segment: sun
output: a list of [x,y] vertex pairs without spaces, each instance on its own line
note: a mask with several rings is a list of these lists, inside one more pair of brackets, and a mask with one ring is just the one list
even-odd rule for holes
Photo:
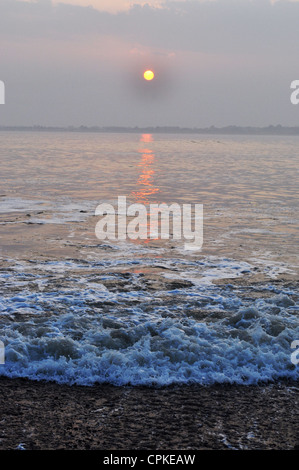
[[144,79],[148,81],[150,81],[154,79],[155,75],[153,71],[151,70],[146,70],[143,75]]

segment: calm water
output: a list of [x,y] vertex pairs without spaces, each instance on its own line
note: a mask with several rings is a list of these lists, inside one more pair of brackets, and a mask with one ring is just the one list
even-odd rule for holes
[[[250,204],[259,204],[263,207],[277,205],[289,209],[297,205],[298,171],[298,147],[299,141],[297,137],[262,136],[258,137],[228,136],[164,135],[115,134],[30,133],[1,133],[1,171],[0,180],[3,193],[24,198],[43,198],[68,197],[78,199],[104,200],[114,198],[116,194],[135,195],[138,200],[147,198],[151,202],[199,202],[210,205],[215,204],[219,207],[226,207],[230,204],[248,208]],[[145,190],[146,180],[150,187]]]
[[[129,384],[162,385],[173,383],[198,383],[233,382],[247,384],[298,376],[298,366],[291,361],[292,341],[299,339],[298,250],[298,138],[225,136],[51,133],[1,133],[0,166],[2,239],[0,281],[0,338],[5,344],[5,364],[0,366],[0,374],[90,385],[96,382],[108,382],[120,385]],[[94,233],[96,205],[103,202],[116,203],[117,196],[127,196],[128,202],[151,203],[199,203],[204,205],[204,244],[201,252],[187,253],[181,241],[130,242],[99,242]],[[36,227],[44,231],[36,240],[36,256],[26,256],[20,249],[25,231]],[[47,256],[49,241],[61,250],[59,255]],[[67,256],[62,248],[72,246],[77,256]],[[9,253],[3,247],[12,246]]]

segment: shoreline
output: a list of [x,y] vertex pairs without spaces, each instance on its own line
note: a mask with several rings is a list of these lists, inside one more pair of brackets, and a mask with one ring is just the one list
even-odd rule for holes
[[[84,305],[93,312],[93,320],[109,311],[114,295],[127,296],[134,290],[140,295],[145,294],[149,296],[146,314],[153,308],[169,305],[170,313],[175,312],[173,304],[184,307],[186,303],[180,299],[180,289],[213,285],[228,300],[235,295],[242,305],[255,304],[259,299],[268,300],[279,292],[287,292],[290,301],[298,302],[298,259],[295,249],[296,224],[285,225],[285,220],[293,215],[293,205],[280,218],[275,210],[267,205],[259,207],[259,195],[242,214],[243,202],[236,206],[238,218],[234,219],[234,200],[227,199],[228,209],[224,211],[225,201],[217,206],[219,194],[214,195],[214,205],[208,207],[204,250],[195,256],[186,256],[179,246],[170,241],[152,240],[150,244],[131,243],[122,250],[122,246],[99,241],[94,234],[96,219],[85,204],[68,213],[67,205],[41,204],[37,193],[37,205],[22,206],[22,194],[4,190],[12,211],[0,214],[2,241],[0,247],[3,296],[6,300],[16,296],[24,297],[25,309],[15,301],[4,305],[12,310],[2,315],[3,323],[32,321],[34,329],[46,325],[49,317],[66,313],[69,306],[76,306],[74,293],[83,292]],[[299,382],[283,382],[255,385],[173,385],[160,387],[103,385],[81,386],[0,376],[0,450],[159,450],[286,450],[299,449],[298,405],[299,399]],[[206,300],[186,310],[187,314],[200,321],[208,316],[212,321],[221,320],[226,311],[216,300],[211,310],[206,309]],[[107,289],[107,304],[88,297],[88,289],[94,289],[101,295],[102,287]],[[275,317],[270,326],[276,328],[275,319],[282,320],[279,315],[281,305],[274,302],[272,311]],[[42,315],[36,315],[30,295],[36,296],[38,305],[42,305]],[[73,303],[69,304],[62,298],[65,293],[72,296]],[[9,199],[11,195],[20,204],[18,211]],[[58,293],[56,297],[49,304],[47,294]],[[132,306],[130,298],[122,303],[126,308]],[[199,261],[194,274],[193,261]],[[231,312],[235,313],[239,310],[238,304]],[[72,187],[67,195],[71,199]],[[62,333],[68,332],[63,326]]]
[[209,386],[195,385],[174,385],[158,388],[127,386],[119,387],[107,384],[98,384],[91,386],[65,385],[42,381],[33,381],[23,378],[8,378],[1,376],[0,381],[1,394],[0,398],[1,422],[0,450],[12,450],[20,448],[27,450],[131,450],[156,450],[160,449],[183,450],[291,450],[299,448],[298,421],[299,382],[283,382],[259,385],[241,385],[217,384]]

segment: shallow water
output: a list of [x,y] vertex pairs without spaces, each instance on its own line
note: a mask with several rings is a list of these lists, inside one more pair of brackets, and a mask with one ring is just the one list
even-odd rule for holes
[[[298,250],[297,173],[297,138],[265,137],[228,137],[116,134],[1,133],[1,233],[0,307],[1,339],[5,345],[5,364],[0,366],[0,373],[12,377],[25,377],[88,385],[99,381],[117,384],[167,385],[173,383],[195,383],[208,384],[225,382],[247,384],[286,378],[298,379],[298,367],[291,362],[291,343],[299,338]],[[99,241],[95,235],[95,209],[100,202],[116,203],[117,196],[126,196],[129,202],[150,203],[204,204],[204,242],[201,252],[185,251],[183,240]]]

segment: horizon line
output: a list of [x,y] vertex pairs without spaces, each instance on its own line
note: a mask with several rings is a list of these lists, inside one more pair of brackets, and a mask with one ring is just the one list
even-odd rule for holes
[[261,127],[259,126],[244,126],[230,125],[219,127],[212,125],[208,127],[192,127],[170,126],[115,126],[84,126],[86,125],[75,126],[71,125],[67,126],[53,126],[33,125],[29,126],[19,125],[0,126],[0,131],[28,131],[69,132],[85,132],[114,133],[134,133],[138,132],[161,133],[189,133],[194,134],[198,133],[205,134],[215,134],[219,133],[230,134],[256,134],[299,135],[299,126],[282,126],[281,124],[275,125],[270,124],[270,125]]

